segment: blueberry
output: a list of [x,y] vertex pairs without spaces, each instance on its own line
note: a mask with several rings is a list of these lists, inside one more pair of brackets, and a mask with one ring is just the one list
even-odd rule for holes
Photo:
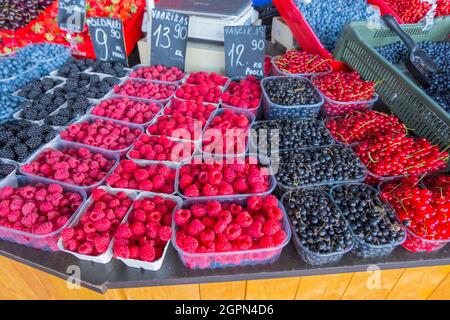
[[13,113],[24,105],[25,101],[23,98],[14,96],[7,94],[1,94],[0,92],[0,119],[2,120],[11,117]]
[[42,76],[49,74],[51,71],[56,69],[63,65],[70,56],[70,48],[60,44],[42,43],[35,44],[29,45],[17,51],[17,56],[23,58],[29,59],[37,62],[41,77]]
[[11,93],[35,79],[39,77],[39,73],[36,67],[35,63],[29,60],[16,58],[8,58],[4,59],[0,59],[0,92],[7,92]]

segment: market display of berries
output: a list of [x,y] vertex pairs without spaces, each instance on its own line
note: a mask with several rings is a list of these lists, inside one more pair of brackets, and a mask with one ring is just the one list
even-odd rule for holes
[[36,19],[41,12],[53,2],[53,0],[8,0],[4,2],[0,8],[0,30],[15,30],[25,26],[32,20]]
[[350,111],[359,111],[367,109],[371,107],[375,101],[376,94],[375,91],[375,83],[362,80],[357,72],[348,73],[340,71],[341,72],[335,72],[325,75],[314,77],[312,81],[313,83],[320,91],[324,96],[326,100],[323,109],[327,116],[339,116],[347,113]]
[[143,101],[126,97],[114,97],[103,101],[92,109],[91,112],[94,115],[113,119],[138,124],[144,124],[149,122],[161,111],[161,105],[154,102]]
[[326,121],[326,126],[330,131],[333,137],[338,141],[347,144],[351,144],[364,141],[376,140],[381,137],[385,137],[406,136],[407,130],[404,124],[402,124],[396,116],[391,116],[387,114],[370,110],[365,112],[361,112],[355,111],[347,113],[344,117],[336,118],[331,118]]
[[246,114],[224,109],[215,115],[208,126],[205,130],[203,135],[202,148],[203,152],[211,154],[244,154],[247,150],[249,129],[253,120]]
[[308,23],[323,45],[328,51],[333,52],[341,32],[347,23],[354,21],[367,21],[371,14],[369,8],[369,6],[365,0],[330,0],[312,1],[294,0],[297,6]]
[[2,180],[10,174],[16,169],[16,166],[12,164],[4,162],[5,161],[0,161],[0,180]]
[[315,118],[320,110],[320,104],[324,100],[309,80],[303,78],[281,77],[270,77],[263,80],[262,82],[264,94],[269,101],[266,101],[264,107],[264,113],[267,119],[290,118],[290,117],[305,118]]
[[163,164],[140,165],[131,160],[122,160],[111,175],[107,176],[106,183],[110,186],[116,188],[131,189],[158,193],[171,194],[175,192],[175,186],[174,186],[176,175],[176,170]]
[[56,78],[48,77],[42,77],[44,78],[34,80],[29,83],[20,89],[17,93],[18,96],[31,100],[39,98],[40,96],[63,82],[62,80]]
[[82,204],[83,198],[79,193],[65,191],[59,184],[46,184],[39,183],[22,185],[18,187],[6,186],[0,189],[0,226],[3,227],[37,235],[45,235],[50,234],[60,229],[65,226],[72,216]]
[[372,257],[383,256],[391,253],[394,248],[405,240],[406,233],[404,229],[397,219],[394,211],[384,203],[380,199],[377,191],[368,185],[360,184],[353,184],[334,187],[331,191],[331,196],[333,200],[338,206],[353,232],[356,239],[353,250],[358,256],[367,257]]
[[327,73],[331,71],[331,67],[328,63],[328,60],[321,57],[321,56],[312,54],[302,51],[291,50],[284,54],[276,57],[273,61],[275,66],[281,74],[296,75],[311,76],[311,75]]
[[[254,264],[264,262],[278,256],[280,251],[276,250],[270,251],[258,252],[258,249],[265,249],[272,248],[280,250],[289,239],[284,227],[285,221],[284,214],[276,197],[271,194],[265,197],[251,196],[240,202],[214,200],[192,204],[176,211],[173,219],[177,228],[176,232],[175,241],[181,253],[181,258],[186,266],[190,268],[199,268],[222,267],[243,264],[253,260]],[[209,255],[205,257],[201,255],[191,255],[195,253],[220,253],[216,255]],[[239,251],[249,251],[254,251],[239,255]],[[222,254],[236,251],[236,255]]]
[[313,265],[317,265],[339,261],[344,253],[350,250],[353,246],[353,236],[348,226],[339,209],[325,193],[318,189],[302,189],[297,191],[293,191],[285,194],[283,198],[283,204],[290,219],[294,236],[294,240],[298,249],[299,253],[306,262]]
[[98,256],[108,251],[109,245],[116,231],[132,205],[133,201],[126,193],[122,191],[115,194],[106,191],[102,189],[95,189],[90,197],[92,202],[82,214],[79,221],[76,224],[64,229],[61,233],[62,242],[64,249],[70,251],[89,256]]
[[222,96],[222,103],[229,106],[246,109],[253,109],[258,108],[261,102],[261,95],[262,91],[259,79],[253,76],[248,76],[244,78],[237,81],[231,81],[228,85],[225,91]]
[[55,138],[57,133],[53,128],[47,125],[40,125],[23,120],[10,120],[0,124],[0,158],[12,160],[19,162],[23,162],[29,156],[39,147]]
[[76,142],[108,150],[116,151],[126,149],[132,145],[142,132],[140,129],[134,129],[124,125],[108,120],[89,118],[82,121],[69,125],[65,130],[60,133],[61,138],[67,141]]
[[[450,91],[449,87],[450,79],[450,59],[448,59],[448,53],[450,50],[450,44],[448,41],[434,42],[425,41],[418,44],[420,48],[424,50],[436,63],[440,67],[440,72],[439,72],[428,79],[431,87],[424,89],[424,90],[428,95],[445,110],[450,113]],[[409,57],[409,51],[403,43],[395,43],[385,46],[376,48],[378,52],[390,62],[393,64],[403,64]],[[449,2],[449,8],[450,6],[450,0]]]
[[91,67],[94,62],[94,60],[90,59],[76,59],[72,57],[71,57],[61,66],[60,66],[55,76],[64,77],[62,78],[76,77],[77,74],[82,72],[85,71]]
[[33,100],[26,101],[23,105],[22,109],[18,115],[20,118],[28,120],[37,121],[42,120],[46,118],[60,107],[67,101],[64,94],[60,92],[55,92],[53,93],[45,93],[40,95],[37,99]]
[[279,151],[296,150],[312,147],[327,146],[333,144],[334,141],[329,132],[321,121],[305,119],[297,119],[286,119],[263,121],[256,122],[252,127],[252,140],[259,153],[270,155]]
[[131,78],[138,78],[150,80],[154,80],[166,82],[176,82],[180,81],[185,77],[185,73],[177,67],[168,67],[161,65],[154,66],[142,66],[135,69],[129,76]]
[[121,95],[128,96],[157,100],[165,100],[171,98],[176,89],[176,86],[167,84],[146,81],[146,80],[131,79],[118,86],[114,86],[114,92]]
[[172,213],[177,205],[175,201],[169,198],[158,196],[154,197],[142,197],[134,201],[132,210],[127,220],[124,224],[120,225],[114,237],[113,254],[115,258],[132,259],[147,262],[151,262],[161,259],[165,246],[171,238],[172,234],[171,222],[172,218]]
[[132,149],[128,154],[129,158],[138,160],[161,161],[167,161],[179,163],[191,157],[195,151],[195,147],[193,143],[188,141],[182,142],[172,140],[165,136],[150,136],[146,134],[142,134],[134,144]]
[[198,141],[202,136],[203,129],[205,125],[205,121],[198,120],[190,117],[186,117],[182,115],[170,116],[164,115],[160,115],[147,129],[147,133],[150,135],[160,136],[164,136],[175,139],[182,140]]
[[0,120],[6,119],[12,117],[10,116],[24,105],[26,101],[23,99],[19,97],[8,94],[6,94],[0,93]]
[[399,180],[384,183],[380,186],[382,199],[388,201],[394,208],[398,217],[408,229],[407,240],[402,244],[408,250],[414,252],[429,252],[436,251],[443,247],[450,239],[450,222],[448,213],[450,208],[450,199],[447,194],[443,194],[432,190],[421,184],[417,177],[410,177]]
[[217,86],[224,87],[230,79],[226,77],[221,75],[214,72],[210,73],[204,72],[193,72],[189,74],[189,76],[186,81],[187,84],[196,85],[205,85],[211,87]]
[[116,161],[113,159],[105,157],[104,154],[92,152],[88,149],[83,147],[78,147],[64,146],[60,148],[46,148],[41,152],[31,161],[29,161],[20,168],[22,172],[55,180],[72,185],[85,187],[94,185],[103,180],[112,168]]
[[[404,23],[416,23],[423,19],[428,12],[431,8],[431,4],[429,2],[417,0],[385,0],[386,4],[399,16]],[[450,15],[450,1],[446,0],[436,0],[437,7],[436,8],[436,17]]]
[[379,178],[392,177],[403,175],[420,175],[441,170],[446,168],[449,155],[446,151],[440,152],[439,147],[430,143],[429,141],[423,138],[417,138],[401,136],[392,137],[379,137],[375,140],[361,142],[353,148],[356,154],[366,166],[371,175],[375,177],[377,183]]
[[218,104],[222,96],[222,88],[218,86],[214,85],[204,84],[196,85],[184,84],[175,91],[175,97],[181,99],[194,101],[198,103],[213,103]]
[[261,194],[269,191],[272,186],[270,168],[253,156],[244,158],[226,159],[221,159],[205,158],[200,164],[196,158],[191,164],[181,166],[179,173],[179,191],[185,198],[224,196],[244,194]]
[[110,62],[106,61],[96,60],[91,65],[91,72],[99,73],[104,74],[110,75],[114,77],[121,78],[125,77],[125,76],[130,72],[125,69],[126,67],[123,63],[115,61]]
[[166,107],[165,107],[163,111],[165,115],[174,116],[182,116],[191,117],[204,123],[208,120],[213,112],[217,110],[217,106],[213,104],[203,103],[198,103],[194,101],[188,101],[180,100],[173,98]]
[[334,145],[327,147],[321,147],[299,150],[279,152],[279,165],[277,173],[275,175],[277,182],[286,188],[292,189],[309,186],[314,186],[334,184],[363,180],[366,176],[366,170],[364,166],[351,149],[338,145]]

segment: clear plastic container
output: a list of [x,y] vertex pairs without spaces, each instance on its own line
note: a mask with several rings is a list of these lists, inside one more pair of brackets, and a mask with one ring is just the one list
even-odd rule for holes
[[[326,147],[317,147],[302,149],[301,152],[306,152],[311,151],[317,149],[324,149],[332,147],[345,149],[347,153],[352,155],[355,160],[358,161],[361,167],[364,168],[364,175],[358,178],[351,180],[332,180],[313,183],[312,184],[302,185],[301,184],[289,186],[282,183],[277,180],[277,185],[281,192],[284,193],[290,191],[294,191],[299,189],[328,186],[334,186],[332,185],[342,184],[359,183],[364,182],[367,176],[367,170],[363,163],[359,159],[356,155],[353,154],[352,150],[344,146],[337,144]],[[281,154],[285,151],[278,153]],[[279,161],[279,158],[276,159]]]
[[147,68],[151,67],[150,65],[138,64],[139,65],[135,65],[131,70],[132,70],[129,75],[129,78],[132,79],[139,79],[150,80],[155,82],[158,83],[158,82],[163,83],[168,83],[173,84],[178,86],[182,84],[189,76],[189,73],[185,73],[184,77],[181,79],[177,81],[165,81],[152,79],[148,79],[139,77],[133,77],[131,73],[139,69],[143,68]]
[[125,121],[108,117],[104,116],[101,117],[106,118],[121,122],[121,123],[128,124],[140,125],[141,126],[146,127],[152,123],[154,119],[158,117],[161,113],[164,108],[163,104],[157,101],[148,101],[150,100],[134,97],[127,97],[110,93],[100,101],[92,107],[90,109],[87,114],[90,115],[95,116],[97,116],[92,113],[94,108],[104,101],[107,101],[117,99],[126,99],[137,102],[143,103],[147,105],[156,104],[158,105],[160,109],[159,112],[154,115],[153,118],[146,122],[141,124],[133,123],[134,122]]
[[[280,120],[268,120],[264,121],[255,121],[252,126],[250,136],[250,153],[256,153],[266,155],[270,155],[285,151],[300,150],[319,146],[302,146],[297,148],[295,147],[280,147],[281,139],[278,143],[278,148],[275,150],[270,150],[270,152],[266,152],[268,143],[267,142],[270,137],[269,131],[276,130],[278,129],[272,128],[267,130],[266,142],[265,140],[264,143],[257,143],[259,135],[257,134],[258,126],[259,126],[265,123],[275,123]],[[279,119],[285,121],[293,121],[314,122],[319,123],[326,133],[325,137],[329,139],[331,143],[320,146],[320,147],[327,147],[336,144],[331,134],[327,128],[321,120],[309,119],[298,119],[292,118],[294,119]]]
[[[223,90],[228,85],[231,80],[230,78],[223,75],[219,75],[226,79],[225,83],[222,85],[217,85]],[[183,82],[189,85],[198,85],[198,83],[188,83],[190,77],[194,74],[198,72],[191,72],[185,79]]]
[[323,71],[314,73],[314,72],[310,73],[296,74],[284,72],[280,70],[276,64],[276,62],[280,57],[281,56],[276,56],[272,58],[271,63],[271,67],[272,73],[274,76],[278,76],[299,77],[311,77],[315,76],[328,74],[332,72],[333,70],[332,66],[327,63],[324,64],[327,66],[327,71]]
[[[355,234],[349,223],[350,229],[353,235],[354,245],[352,252],[358,256],[365,258],[372,258],[386,256],[390,254],[395,248],[403,243],[406,239],[406,233],[405,229],[396,217],[395,221],[389,221],[391,225],[395,224],[402,228],[405,232],[404,237],[399,241],[391,243],[385,244],[376,245],[372,244],[366,242]],[[377,199],[381,201],[378,191],[369,185],[357,183],[352,185],[362,186],[360,187],[366,188],[373,192]],[[336,205],[341,209],[339,205],[335,200],[334,192],[338,186],[336,186],[330,189],[330,195]],[[395,214],[394,210],[388,203],[384,203],[385,210]],[[347,220],[343,213],[343,218]],[[385,215],[384,219],[388,219]]]
[[[283,204],[279,201],[278,206],[283,212],[283,229],[286,234],[286,238],[283,243],[275,247],[241,251],[222,252],[202,253],[190,253],[186,252],[179,247],[176,242],[176,223],[173,215],[172,224],[172,242],[174,247],[178,253],[180,259],[185,266],[190,269],[212,269],[230,267],[255,265],[272,263],[278,259],[284,247],[289,243],[291,236],[291,232],[287,216]],[[220,199],[219,202],[224,203],[236,203],[241,205],[245,205],[247,197],[241,196],[240,198],[230,199]],[[183,204],[184,208],[190,207],[192,204],[203,203],[217,199],[215,197],[201,200],[185,200]]]
[[[73,255],[82,260],[90,261],[103,264],[106,264],[110,262],[113,256],[113,238],[111,238],[108,248],[104,253],[97,256],[92,256],[81,254],[77,252],[73,252],[68,250],[64,248],[61,237],[60,236],[57,242],[58,249],[62,251]],[[75,227],[79,223],[81,218],[89,208],[94,201],[91,196],[85,203],[71,223],[66,227]],[[129,190],[121,189],[114,189],[102,186],[97,189],[105,190],[109,194],[115,195],[120,192],[125,192],[128,196],[128,197],[134,201],[137,197],[138,193]],[[123,219],[122,218],[121,224],[125,220],[131,211],[132,205],[131,205],[127,213]]]
[[[62,230],[68,226],[79,213],[83,207],[87,197],[85,192],[76,189],[72,187],[63,186],[64,192],[75,192],[80,194],[83,201],[79,208],[73,213],[71,218],[66,223],[66,224],[59,229],[51,233],[43,235],[38,235],[3,227],[0,227],[0,238],[4,240],[24,245],[30,247],[47,251],[58,251],[58,247],[57,244],[59,236]],[[39,183],[48,185],[48,182],[41,180],[43,179],[22,176],[18,175],[10,175],[8,178],[3,180],[0,184],[0,188],[7,186],[18,187],[28,185],[34,185]]]
[[[290,222],[291,231],[294,245],[299,255],[307,264],[314,265],[321,265],[335,263],[340,261],[344,255],[346,253],[352,250],[354,244],[343,250],[342,251],[323,254],[316,252],[314,252],[303,246],[293,224]],[[327,193],[318,189],[314,190],[326,196],[329,201],[329,205],[335,207],[336,210],[340,212],[340,210]],[[283,205],[289,201],[288,197],[290,196],[290,193],[286,193],[281,197],[281,202]],[[341,218],[346,222],[348,231],[351,232],[350,228],[343,217],[341,212]],[[290,216],[288,210],[290,209],[286,209],[288,217]]]
[[[159,259],[152,262],[148,262],[131,258],[127,259],[119,257],[114,258],[122,261],[126,265],[133,268],[137,268],[146,270],[151,271],[157,271],[161,268],[164,261],[165,256],[170,245],[170,239],[165,246],[162,256]],[[138,200],[146,198],[152,198],[158,196],[163,198],[167,200],[172,200],[177,204],[172,212],[172,214],[182,207],[183,202],[181,198],[173,196],[162,194],[147,192],[142,192],[137,196],[135,200]],[[129,214],[128,214],[122,223],[128,222]],[[133,212],[134,203],[129,212]]]
[[[263,95],[262,91],[261,90],[260,102],[258,106],[254,108],[242,108],[234,106],[231,105],[224,102],[223,101],[221,96],[220,100],[220,104],[223,109],[228,109],[233,111],[246,110],[252,113],[257,117],[261,106],[262,105]],[[247,77],[232,77],[224,89],[224,94],[229,88],[230,84],[234,82],[238,82],[241,80],[245,79]]]
[[[139,167],[154,166],[160,164],[160,165],[164,165],[170,168],[171,169],[175,170],[175,175],[174,182],[173,187],[174,185],[174,192],[169,195],[175,195],[177,194],[179,178],[179,165],[177,164],[173,164],[153,163],[147,163],[132,159],[132,161],[136,163]],[[131,189],[123,188],[123,190],[129,190],[137,192],[147,192],[147,191],[136,189]],[[115,188],[107,183],[106,184],[106,185],[111,188]],[[112,174],[115,171],[111,171]]]
[[[106,177],[110,175],[114,171],[117,166],[119,162],[119,158],[117,155],[113,155],[107,152],[97,150],[89,146],[82,146],[90,151],[95,154],[99,153],[109,160],[114,160],[114,163],[111,168],[106,174],[104,178],[92,185],[86,186],[81,186],[67,183],[57,180],[28,173],[23,170],[23,163],[19,169],[20,173],[27,176],[38,178],[48,183],[56,183],[65,186],[73,188],[76,190],[81,190],[89,194],[92,191],[98,187],[104,184]],[[29,164],[36,160],[39,156],[49,149],[63,150],[74,149],[78,149],[82,147],[78,144],[74,143],[65,141],[58,138],[47,144],[29,157],[25,164]]]
[[[57,55],[55,55],[50,58],[43,60],[36,60],[40,76],[46,76],[52,71],[59,68],[69,59],[71,55],[71,51],[70,47],[67,47],[63,45],[57,44],[52,44],[52,46],[57,46],[64,47],[63,52]],[[17,57],[27,58],[37,49],[33,49],[43,43],[34,43],[22,48],[17,50]]]
[[119,96],[132,97],[140,98],[146,100],[159,102],[163,105],[165,106],[171,99],[175,94],[176,89],[177,91],[178,85],[172,83],[168,83],[159,81],[154,81],[135,78],[126,78],[116,87],[120,88],[129,82],[133,82],[140,83],[144,85],[149,83],[162,85],[168,87],[174,87],[173,93],[168,97],[164,99],[149,98],[145,98],[137,95],[132,95],[122,94],[114,90],[111,92]]
[[[73,124],[77,124],[85,122],[91,123],[97,120],[110,121],[116,124],[133,129],[139,129],[143,134],[144,130],[143,127],[139,125],[127,123],[119,121],[101,117],[89,115],[84,117],[73,123]],[[126,154],[133,144],[131,144],[127,147],[123,149],[119,150],[110,150],[94,146],[72,141],[66,140],[61,137],[62,140],[66,141],[71,142],[75,145],[84,146],[89,146],[93,150],[101,151],[111,155],[117,155],[120,157],[126,155]]]
[[[203,132],[202,136],[202,140],[201,149],[198,151],[206,157],[217,156],[231,156],[235,155],[238,156],[242,156],[248,153],[250,142],[250,129],[255,120],[255,115],[251,112],[247,110],[242,109],[232,110],[235,114],[240,115],[245,115],[249,121],[248,129],[247,130],[246,145],[242,153],[236,153],[236,144],[233,149],[234,149],[233,153],[217,153],[211,154],[213,153],[203,151],[203,147],[208,147],[215,144],[214,142],[208,145],[204,145],[205,135],[208,134],[208,129],[215,117],[220,116],[224,113],[226,109],[218,109],[211,117]],[[223,143],[222,146],[217,147],[224,149]],[[215,131],[220,129],[211,129]],[[211,134],[215,134],[212,131]]]
[[[180,168],[183,166],[194,164],[200,164],[207,163],[209,160],[213,163],[219,161],[225,164],[232,164],[234,160],[239,159],[246,162],[248,157],[253,157],[259,159],[260,167],[267,168],[270,175],[269,180],[269,188],[266,192],[254,194],[238,194],[232,195],[214,196],[213,198],[217,200],[224,200],[235,199],[248,196],[265,196],[272,193],[276,187],[277,183],[271,166],[271,161],[266,157],[262,155],[249,154],[244,156],[208,156],[202,155],[195,156],[188,162],[183,163]],[[199,201],[212,198],[205,196],[193,197],[189,197],[185,196],[179,186],[179,181],[177,181],[177,195],[181,196],[185,200],[197,200]]]
[[309,83],[315,89],[316,93],[320,100],[317,104],[307,105],[298,105],[286,106],[277,104],[272,102],[269,97],[265,89],[264,84],[265,82],[270,80],[286,78],[287,77],[267,77],[262,80],[261,83],[263,94],[263,109],[264,115],[266,120],[269,120],[283,118],[316,118],[324,102],[324,98],[308,79],[302,77],[298,77]]
[[[31,64],[28,69],[24,70],[20,73],[14,75],[14,76],[7,78],[0,78],[0,93],[13,93],[31,81],[40,78],[39,68],[37,64]],[[20,59],[16,57],[10,58],[1,58],[0,61],[1,62],[7,63],[7,61],[18,60],[26,60],[24,59]]]

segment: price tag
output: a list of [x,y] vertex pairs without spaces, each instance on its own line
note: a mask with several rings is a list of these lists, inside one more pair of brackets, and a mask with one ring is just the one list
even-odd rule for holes
[[86,17],[86,0],[58,0],[58,16],[57,14],[58,25],[61,29],[70,31],[75,32],[79,32],[83,31],[85,23]]
[[225,58],[225,65],[227,77],[240,77],[250,75],[261,77],[265,76],[264,75],[265,49],[265,26],[226,26],[224,30]]
[[103,61],[119,61],[128,66],[128,64],[123,29],[123,25],[121,20],[112,18],[94,17],[96,18],[89,18],[87,22],[89,29],[90,36],[93,42],[96,58]]
[[186,50],[187,46],[189,22],[189,16],[175,12],[166,10],[152,9],[151,50],[151,64],[155,65],[159,64],[171,67],[174,66],[184,70],[185,66]]

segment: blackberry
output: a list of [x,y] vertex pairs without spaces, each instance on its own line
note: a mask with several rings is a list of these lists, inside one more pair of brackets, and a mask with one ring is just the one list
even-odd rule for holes
[[47,132],[49,133],[45,134],[44,139],[45,142],[49,142],[53,140],[57,135],[57,132],[55,131],[51,132]]
[[13,160],[17,159],[16,158],[14,153],[10,147],[4,147],[0,149],[0,158],[8,159]]
[[12,147],[17,156],[17,161],[20,162],[21,162],[27,158],[30,152],[29,151],[28,147],[24,144],[19,143]]
[[42,144],[42,140],[41,136],[36,136],[32,137],[29,137],[25,142],[25,143],[29,148],[33,150],[37,148]]
[[0,162],[0,179],[4,179],[7,176],[12,172],[15,170],[15,166],[10,164],[7,164],[3,162]]

